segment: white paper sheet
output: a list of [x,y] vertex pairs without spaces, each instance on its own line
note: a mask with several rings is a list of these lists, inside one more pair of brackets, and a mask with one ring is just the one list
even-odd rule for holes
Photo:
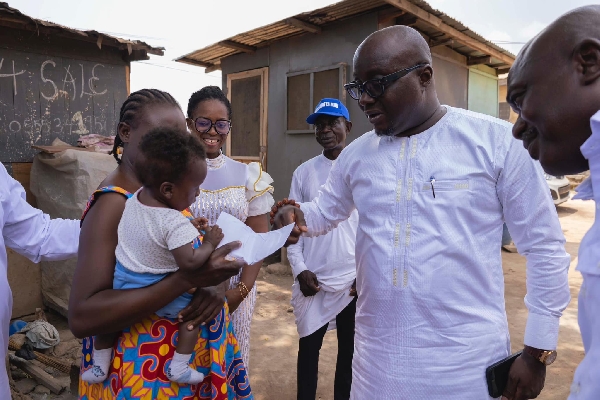
[[219,247],[238,240],[242,243],[242,247],[231,252],[229,256],[242,259],[249,265],[253,264],[261,260],[270,255],[283,246],[288,238],[295,224],[290,224],[278,230],[265,233],[256,233],[249,227],[238,219],[228,213],[222,212],[216,222],[216,223],[222,230],[224,237],[220,243]]

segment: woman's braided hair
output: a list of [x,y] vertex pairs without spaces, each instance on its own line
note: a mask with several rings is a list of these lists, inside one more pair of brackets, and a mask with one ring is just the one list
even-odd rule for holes
[[[129,95],[123,104],[120,111],[119,123],[125,123],[131,126],[134,126],[136,118],[138,118],[143,108],[151,104],[165,104],[174,106],[181,108],[177,101],[168,93],[157,89],[142,89]],[[118,148],[124,145],[118,133],[115,138],[113,149],[111,153],[119,165],[121,163],[121,159],[118,155]]]

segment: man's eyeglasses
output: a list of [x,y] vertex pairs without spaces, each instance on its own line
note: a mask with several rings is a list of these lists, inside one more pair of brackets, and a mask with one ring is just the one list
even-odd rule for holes
[[217,133],[221,135],[225,135],[229,133],[231,129],[232,125],[231,126],[231,121],[227,120],[218,120],[213,123],[209,118],[200,117],[195,120],[193,120],[196,131],[200,133],[206,133],[210,131],[213,126],[214,126]]
[[362,83],[358,81],[353,81],[344,85],[344,87],[349,95],[355,100],[359,100],[362,94],[366,92],[371,98],[375,99],[382,96],[387,86],[405,76],[412,71],[418,68],[428,65],[429,64],[419,64],[414,66],[401,70],[377,79],[368,80]]

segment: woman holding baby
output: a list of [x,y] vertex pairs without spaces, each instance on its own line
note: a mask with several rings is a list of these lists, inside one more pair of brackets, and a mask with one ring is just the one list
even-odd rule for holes
[[[96,356],[93,335],[115,335],[106,378],[99,383],[79,379],[79,399],[99,400],[140,398],[183,399],[249,399],[253,398],[223,293],[209,289],[237,274],[244,262],[228,260],[226,256],[240,244],[230,243],[212,252],[199,268],[180,268],[144,287],[118,289],[114,284],[118,262],[115,253],[123,227],[119,226],[128,199],[140,190],[142,183],[134,165],[142,156],[139,145],[148,133],[163,128],[186,132],[186,120],[177,102],[167,93],[153,89],[145,89],[131,94],[121,108],[115,149],[123,147],[122,157],[115,156],[119,165],[102,183],[98,191],[93,194],[83,215],[78,263],[73,280],[69,309],[69,327],[77,337],[83,338],[82,374],[93,368]],[[207,377],[200,383],[183,384],[167,374],[177,348],[180,321],[190,329],[201,328],[188,363],[190,367]],[[173,188],[159,183],[156,190],[148,201],[140,194],[139,201],[158,206],[178,203],[189,195],[176,193]],[[253,288],[255,275],[250,265],[241,274],[243,285],[235,286],[239,297],[230,290],[226,293],[232,309],[236,309]],[[190,304],[180,312],[177,318],[160,317],[155,313],[195,288]],[[194,232],[188,229],[185,238],[178,239],[175,247],[194,238]],[[136,235],[137,227],[129,228],[128,235]],[[133,275],[125,270],[126,280],[130,281]],[[264,215],[264,228],[266,232],[267,221]],[[146,205],[142,204],[137,206],[141,211]],[[135,237],[130,245],[136,246]],[[180,206],[167,208],[179,210]],[[209,221],[213,214],[206,214]],[[198,193],[193,189],[192,197]]]

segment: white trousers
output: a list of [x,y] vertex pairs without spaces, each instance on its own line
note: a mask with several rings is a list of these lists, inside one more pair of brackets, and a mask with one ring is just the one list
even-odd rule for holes
[[578,319],[585,351],[585,356],[575,372],[574,379],[571,389],[569,400],[595,400],[600,399],[600,275],[594,275],[583,273],[583,283],[580,290],[578,301]]

